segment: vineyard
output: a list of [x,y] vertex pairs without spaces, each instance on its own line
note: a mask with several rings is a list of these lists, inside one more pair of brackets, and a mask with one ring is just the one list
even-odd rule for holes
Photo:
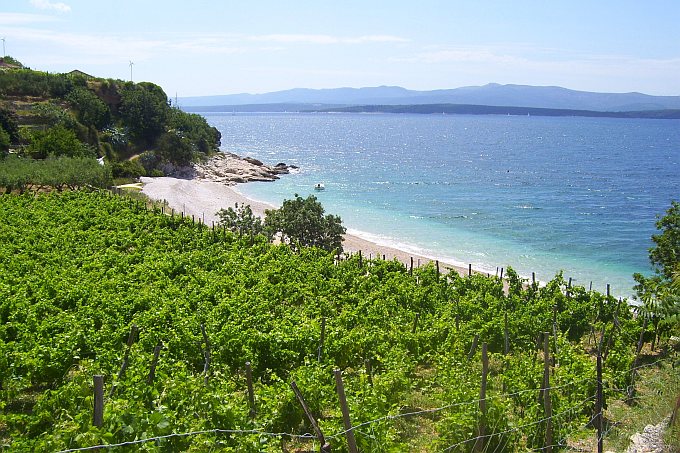
[[[273,245],[260,237],[242,237],[104,191],[0,196],[0,445],[15,451],[72,451],[100,445],[121,444],[117,451],[317,451],[323,447],[320,432],[334,451],[351,451],[336,381],[340,376],[352,425],[351,433],[360,451],[490,451],[559,450],[574,431],[589,431],[595,438],[603,403],[634,397],[635,368],[647,365],[638,357],[641,341],[647,340],[641,319],[635,318],[625,301],[569,284],[559,275],[543,286],[524,281],[508,268],[504,287],[501,278],[440,272],[434,264],[413,269],[395,261],[369,260],[359,255],[337,257],[320,250]],[[104,376],[103,419],[93,424],[94,376]],[[312,425],[290,383],[298,387],[318,428]],[[597,356],[603,362],[598,379]]]

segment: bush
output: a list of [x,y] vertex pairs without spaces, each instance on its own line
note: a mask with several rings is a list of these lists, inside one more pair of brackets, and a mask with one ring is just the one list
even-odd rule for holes
[[62,156],[73,157],[88,157],[93,158],[97,157],[95,151],[90,147],[78,140],[77,136],[73,131],[61,126],[56,126],[44,131],[36,131],[30,134],[30,144],[27,149],[28,154],[33,158],[42,159],[49,157],[58,157]]
[[118,178],[125,177],[136,178],[148,175],[145,169],[137,160],[127,160],[127,161],[112,163],[112,169],[113,177]]

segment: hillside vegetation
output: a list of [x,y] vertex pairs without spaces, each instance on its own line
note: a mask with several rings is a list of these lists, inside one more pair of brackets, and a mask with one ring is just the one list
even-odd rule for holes
[[[110,168],[113,177],[135,177],[143,175],[161,175],[175,171],[218,150],[220,143],[220,132],[209,126],[203,117],[173,108],[161,87],[149,82],[136,83],[93,77],[77,71],[66,74],[52,74],[19,67],[0,70],[0,159],[10,153],[24,158],[38,160],[54,158],[102,158]],[[10,175],[20,186],[22,175]]]
[[[357,255],[342,260],[320,249],[269,244],[263,236],[238,236],[226,230],[216,230],[105,192],[73,192],[0,196],[0,444],[15,451],[51,451],[135,441],[120,449],[160,451],[281,451],[318,449],[319,443],[289,383],[294,380],[335,452],[347,449],[333,370],[341,369],[356,440],[361,451],[470,451],[474,448],[503,451],[543,448],[550,419],[556,449],[577,431],[594,437],[594,421],[598,420],[596,359],[598,347],[602,352],[605,403],[628,398],[635,367],[650,365],[635,354],[638,340],[651,341],[655,333],[621,301],[566,283],[559,275],[544,287],[524,282],[509,268],[507,294],[500,278],[439,273],[434,265],[409,270],[397,261],[367,260]],[[105,376],[104,420],[101,427],[93,426],[93,378],[96,374]],[[545,419],[543,332],[549,332],[549,379],[552,416]],[[246,361],[252,364],[253,400],[249,401]],[[479,403],[481,381],[488,381],[483,409]],[[482,366],[482,343],[488,345],[489,366]],[[151,372],[155,347],[160,353],[155,372]],[[476,440],[483,420],[486,436]],[[651,367],[670,364],[664,358]],[[139,329],[128,339],[133,324]]]

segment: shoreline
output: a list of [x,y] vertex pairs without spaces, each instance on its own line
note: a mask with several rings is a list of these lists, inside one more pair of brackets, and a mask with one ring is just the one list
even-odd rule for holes
[[[170,208],[201,220],[207,225],[217,224],[219,220],[216,214],[219,210],[233,207],[237,203],[250,204],[253,214],[264,218],[265,210],[278,208],[278,206],[246,197],[231,185],[206,179],[183,179],[171,177],[141,177],[142,187],[141,192],[152,199],[166,202]],[[345,233],[343,241],[343,246],[345,253],[361,253],[366,258],[383,256],[388,260],[396,259],[408,267],[412,257],[415,266],[433,262],[438,260],[422,255],[414,254],[397,248],[379,244],[351,233]],[[441,268],[454,270],[461,275],[467,275],[469,268],[439,259]],[[488,272],[473,268],[473,272],[486,274]]]

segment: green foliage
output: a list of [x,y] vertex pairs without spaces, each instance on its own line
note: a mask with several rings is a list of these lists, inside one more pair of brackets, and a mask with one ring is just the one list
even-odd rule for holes
[[5,130],[5,129],[0,126],[0,156],[3,156],[9,149],[11,143],[10,136]]
[[168,162],[178,165],[189,165],[195,154],[194,144],[188,139],[182,136],[176,131],[171,131],[162,134],[157,143],[157,148],[156,155],[161,161]]
[[120,113],[124,125],[130,132],[133,138],[149,146],[153,145],[166,129],[166,122],[171,109],[167,103],[167,97],[162,88],[157,85],[146,82],[136,84],[128,83],[121,89],[121,99]]
[[[311,430],[288,383],[295,379],[327,437],[343,431],[332,369],[341,368],[354,425],[365,424],[354,433],[363,451],[409,451],[418,440],[420,450],[470,451],[481,415],[478,403],[481,368],[479,351],[467,358],[474,335],[490,346],[490,371],[487,392],[487,448],[502,451],[541,448],[545,428],[540,394],[544,364],[535,340],[542,331],[558,332],[551,342],[557,364],[551,371],[555,440],[583,427],[592,416],[595,368],[593,356],[571,332],[588,332],[589,324],[606,334],[605,389],[610,399],[625,386],[640,326],[623,304],[582,288],[568,288],[560,275],[544,287],[515,285],[507,296],[498,277],[438,275],[433,265],[413,269],[412,276],[399,261],[340,259],[318,248],[272,245],[262,238],[248,239],[145,208],[143,203],[97,191],[0,196],[0,363],[0,433],[10,449],[20,451],[53,451],[210,429],[257,429],[271,433],[305,434]],[[283,440],[261,434],[205,434],[168,438],[134,447],[166,451],[206,450],[251,451],[311,450],[311,442]],[[116,390],[106,401],[104,427],[92,428],[92,374],[105,374],[107,393],[115,382]],[[117,378],[129,329],[134,322],[140,330],[131,350],[126,374]],[[252,362],[256,415],[249,419],[244,362]],[[152,351],[161,340],[163,347],[153,383],[147,383]],[[202,324],[211,343],[211,363],[205,384]],[[503,355],[504,314],[508,320],[510,354]],[[325,322],[325,343],[318,349],[322,318]],[[341,437],[332,437],[333,449],[343,450]],[[522,280],[511,271],[512,281]]]
[[4,106],[5,105],[0,104],[0,129],[3,129],[8,135],[10,143],[17,143],[20,138],[19,134],[18,119],[16,113],[9,108]]
[[23,67],[23,65],[21,62],[14,58],[10,56],[4,56],[1,60],[5,63],[21,67]]
[[97,160],[90,158],[71,158],[63,157],[54,159],[38,160],[27,159],[14,156],[10,156],[3,160],[0,170],[0,187],[7,192],[14,190],[24,191],[28,186],[39,186],[53,187],[60,190],[66,187],[74,188],[90,186],[95,187],[109,187],[112,182],[111,171],[109,167],[100,165]]
[[324,208],[315,196],[311,195],[304,199],[295,193],[295,198],[291,200],[284,200],[281,208],[274,210],[266,210],[265,215],[265,227],[271,235],[280,233],[282,241],[297,250],[301,247],[317,247],[329,251],[342,252],[342,237],[346,231],[339,216],[331,215],[324,215]]
[[34,106],[33,111],[38,120],[37,122],[43,125],[51,127],[60,126],[73,130],[77,128],[76,124],[77,122],[74,116],[66,109],[60,106],[50,102],[44,102]]
[[658,220],[656,224],[657,229],[660,230],[660,234],[652,235],[652,239],[655,245],[650,251],[650,260],[653,265],[657,266],[658,272],[665,278],[670,280],[674,271],[676,271],[680,262],[680,202],[673,201],[663,217]]
[[220,219],[219,224],[234,233],[237,233],[240,237],[244,235],[260,235],[265,233],[264,224],[261,218],[254,215],[250,205],[240,204],[236,203],[234,208],[222,209],[216,213]]
[[197,151],[203,154],[207,154],[218,151],[220,146],[221,134],[215,127],[210,127],[205,118],[197,114],[188,113],[176,108],[170,109],[167,126],[171,130],[175,130],[183,137],[194,143]]
[[24,96],[47,97],[62,97],[72,89],[74,85],[72,81],[64,74],[54,74],[30,70],[31,69],[19,69],[8,71],[0,71],[0,95],[7,96]]
[[77,118],[80,123],[86,126],[92,126],[100,130],[107,125],[111,119],[110,111],[106,104],[97,96],[86,88],[76,87],[66,96],[66,100],[75,108],[77,114]]
[[650,249],[649,255],[651,263],[655,266],[656,276],[646,277],[640,274],[635,274],[637,297],[642,303],[637,310],[654,324],[656,332],[661,333],[680,328],[680,203],[673,201],[665,216],[661,217],[656,224],[661,233],[651,236],[655,246]]
[[30,136],[30,143],[25,151],[33,158],[42,159],[49,157],[58,157],[62,156],[73,157],[96,157],[96,152],[90,147],[79,140],[74,132],[64,127],[59,125],[46,130],[38,130],[33,132]]
[[145,168],[136,160],[127,160],[122,162],[115,162],[111,165],[112,173],[114,178],[121,178],[125,177],[136,178],[147,175]]

